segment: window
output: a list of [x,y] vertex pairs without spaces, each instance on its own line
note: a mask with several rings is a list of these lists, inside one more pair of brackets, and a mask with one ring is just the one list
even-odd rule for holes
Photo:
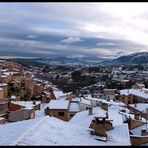
[[64,116],[64,112],[58,112],[58,116]]

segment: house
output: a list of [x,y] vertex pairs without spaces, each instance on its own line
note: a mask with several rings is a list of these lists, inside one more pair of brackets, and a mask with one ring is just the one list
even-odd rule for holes
[[132,144],[133,145],[144,145],[144,143],[147,147],[148,141],[148,132],[147,128],[148,124],[144,124],[142,125],[137,127],[131,130],[130,131],[131,135],[130,136]]
[[71,100],[72,96],[73,98],[72,92],[67,93],[63,93],[63,91],[58,90],[54,90],[53,92],[56,99],[59,100],[63,100],[67,99]]
[[140,115],[134,112],[132,114],[131,111],[128,109],[127,108],[128,112],[124,113],[122,111],[122,114],[124,119],[124,123],[128,123],[128,125],[130,132],[130,137],[132,145],[147,145],[148,143],[148,134],[147,129],[148,125],[146,121],[143,117],[140,117]]
[[132,88],[133,89],[141,89],[145,88],[145,85],[141,83],[137,83],[133,85]]
[[147,111],[146,111],[148,108],[148,104],[146,103],[138,103],[134,104],[131,104],[127,107],[131,110],[129,111],[139,116],[140,118],[140,116],[146,119],[147,115]]
[[148,102],[148,96],[147,89],[143,88],[144,89],[126,89],[120,90],[120,92],[119,99],[123,101],[124,103],[125,101],[125,104],[141,103],[145,103]]
[[103,92],[104,90],[104,95],[106,99],[113,100],[115,97],[115,93],[117,89],[104,89]]
[[32,109],[33,108],[35,110],[40,110],[40,106],[41,102],[39,101],[11,101],[11,103],[18,105],[25,108]]
[[12,122],[13,120],[13,122],[20,121],[28,119],[31,119],[35,117],[35,110],[33,109],[22,108],[24,109],[20,109],[9,113],[8,116],[8,120]]
[[45,114],[48,115],[53,116],[65,121],[68,121],[69,117],[68,111],[69,107],[69,100],[52,100],[47,104],[47,108],[45,110]]
[[40,103],[42,102],[38,101],[35,102],[31,101],[11,101],[9,107],[8,120],[11,121],[15,122],[16,121],[21,121],[23,120],[35,118],[35,112],[36,110],[40,110]]
[[126,95],[125,94],[121,94],[117,96],[116,95],[116,100],[121,101],[126,104],[126,105],[134,103],[133,102],[134,96],[130,94]]

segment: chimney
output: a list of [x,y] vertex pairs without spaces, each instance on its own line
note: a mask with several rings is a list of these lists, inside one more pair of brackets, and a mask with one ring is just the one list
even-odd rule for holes
[[88,112],[90,116],[91,115],[93,114],[93,108],[91,107],[87,108],[90,110]]
[[95,126],[94,131],[95,129],[95,135],[100,136],[105,136],[106,137],[107,136],[106,131],[105,118],[99,117],[95,117]]
[[141,136],[147,136],[147,132],[146,128],[142,128],[141,131]]

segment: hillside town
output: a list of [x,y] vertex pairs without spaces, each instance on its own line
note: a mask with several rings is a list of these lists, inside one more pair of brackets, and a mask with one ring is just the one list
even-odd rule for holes
[[93,145],[97,146],[106,145],[125,145],[129,146],[134,145],[148,145],[148,87],[147,83],[148,77],[147,65],[144,65],[140,71],[135,65],[127,66],[119,66],[92,68],[94,67],[66,67],[45,65],[44,67],[30,65],[26,66],[13,61],[5,60],[1,60],[0,63],[0,145],[77,145]]

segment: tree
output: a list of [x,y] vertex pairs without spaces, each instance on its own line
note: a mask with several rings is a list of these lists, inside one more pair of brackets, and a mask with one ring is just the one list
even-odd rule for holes
[[81,77],[81,72],[79,71],[75,71],[71,73],[71,76],[73,80],[77,82],[80,81]]

